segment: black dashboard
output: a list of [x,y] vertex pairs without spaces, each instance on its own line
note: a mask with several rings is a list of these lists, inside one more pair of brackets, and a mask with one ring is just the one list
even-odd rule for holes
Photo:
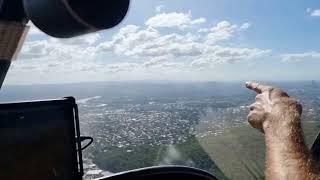
[[99,180],[152,180],[156,180],[175,179],[183,179],[204,180],[217,180],[217,178],[213,175],[205,171],[194,168],[189,167],[177,166],[161,166],[157,167],[154,167],[139,169],[131,171],[124,172],[107,177],[98,179]]

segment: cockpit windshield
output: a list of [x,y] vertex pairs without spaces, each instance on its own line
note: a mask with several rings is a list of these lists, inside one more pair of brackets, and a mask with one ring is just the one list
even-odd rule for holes
[[320,3],[316,1],[280,1],[276,0],[262,1],[205,0],[199,1],[172,0],[168,1],[156,0],[132,0],[126,19],[118,26],[112,29],[70,39],[58,39],[50,37],[41,32],[32,23],[27,39],[17,60],[13,62],[0,95],[1,102],[56,98],[70,96],[76,97],[79,108],[81,134],[91,136],[95,139],[94,143],[83,152],[85,179],[92,179],[120,172],[144,167],[164,165],[179,165],[195,167],[212,173],[220,179],[264,179],[265,144],[263,135],[248,124],[246,118],[255,95],[245,88],[244,82],[252,80],[280,87],[299,100],[303,107],[302,123],[307,144],[311,146],[319,131],[320,99],[320,56],[319,43]]

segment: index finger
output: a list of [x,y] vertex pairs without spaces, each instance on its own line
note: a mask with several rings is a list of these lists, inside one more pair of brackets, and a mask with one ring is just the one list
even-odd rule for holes
[[253,82],[246,82],[246,87],[251,90],[255,91],[256,93],[260,94],[264,92],[269,90],[270,88],[270,86],[261,85],[261,84]]

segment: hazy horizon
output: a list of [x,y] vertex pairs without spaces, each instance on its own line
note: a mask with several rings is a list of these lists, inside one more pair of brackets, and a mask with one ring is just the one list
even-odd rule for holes
[[186,83],[184,84],[193,83],[231,83],[244,84],[247,82],[254,82],[270,84],[275,83],[277,84],[282,83],[286,83],[290,82],[294,83],[299,82],[313,82],[311,81],[319,82],[320,80],[320,79],[312,79],[302,80],[296,79],[298,80],[223,80],[225,81],[219,80],[215,81],[213,80],[209,81],[203,80],[204,81],[198,80],[199,81],[193,80],[125,80],[115,81],[117,80],[111,81],[87,81],[71,82],[51,83],[45,83],[47,82],[39,83],[34,83],[18,84],[20,83],[14,84],[9,83],[11,82],[4,81],[3,87],[10,86],[24,86],[51,85],[64,85],[85,84],[106,83],[153,83],[157,84],[168,83],[176,83],[180,84]]

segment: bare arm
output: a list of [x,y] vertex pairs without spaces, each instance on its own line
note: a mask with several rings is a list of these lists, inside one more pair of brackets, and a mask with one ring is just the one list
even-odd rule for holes
[[256,83],[247,83],[246,86],[250,89],[256,91],[258,94],[255,103],[250,106],[250,112],[248,116],[248,120],[251,125],[265,134],[266,148],[266,166],[265,175],[267,180],[280,180],[285,179],[296,180],[306,179],[311,180],[316,179],[320,179],[320,177],[315,165],[312,160],[310,153],[304,141],[301,125],[301,117],[302,107],[296,100],[288,96],[286,93],[279,89],[268,86],[260,85]]

